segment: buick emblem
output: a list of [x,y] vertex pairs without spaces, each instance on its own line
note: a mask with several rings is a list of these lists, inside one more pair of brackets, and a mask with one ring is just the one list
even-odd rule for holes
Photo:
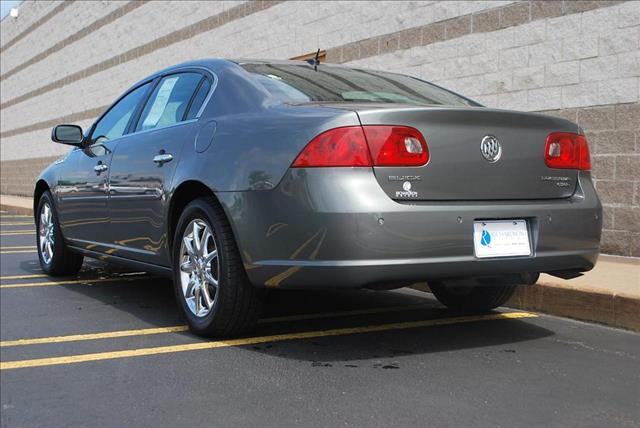
[[498,161],[500,159],[502,151],[500,143],[497,138],[491,135],[487,135],[482,139],[480,147],[483,157],[488,161],[493,163]]

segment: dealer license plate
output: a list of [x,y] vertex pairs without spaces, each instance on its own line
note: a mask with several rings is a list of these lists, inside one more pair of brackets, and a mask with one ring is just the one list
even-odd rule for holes
[[475,256],[479,258],[518,256],[526,256],[531,254],[530,238],[528,232],[526,220],[500,220],[498,221],[474,221],[474,240]]

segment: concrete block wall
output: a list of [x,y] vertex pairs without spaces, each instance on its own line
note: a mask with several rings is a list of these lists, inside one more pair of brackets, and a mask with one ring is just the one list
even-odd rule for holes
[[582,124],[591,145],[596,183],[605,206],[604,251],[616,254],[640,256],[640,137],[640,1],[481,1],[341,2],[262,1],[188,2],[24,1],[18,19],[5,18],[0,25],[0,192],[14,194],[30,194],[34,178],[46,163],[68,150],[49,141],[50,128],[57,123],[73,122],[88,128],[96,116],[126,88],[149,73],[166,66],[199,57],[254,57],[287,58],[312,52],[319,48],[326,49],[328,62],[408,73],[456,90],[489,106],[557,114]]

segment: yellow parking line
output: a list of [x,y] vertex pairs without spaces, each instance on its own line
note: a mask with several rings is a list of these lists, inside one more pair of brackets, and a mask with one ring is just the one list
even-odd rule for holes
[[0,219],[9,218],[33,218],[33,216],[27,215],[12,215],[1,213],[0,214]]
[[27,339],[20,339],[0,342],[0,347],[25,346],[25,345],[44,344],[59,343],[77,341],[82,341],[103,339],[150,335],[167,333],[182,332],[189,329],[186,325],[177,326],[129,330],[125,330],[97,333],[81,334],[62,336],[58,336]]
[[57,286],[61,285],[84,284],[89,284],[105,282],[122,281],[131,281],[135,279],[151,279],[155,277],[139,277],[131,278],[131,276],[121,276],[121,277],[90,279],[69,280],[61,281],[33,282],[29,283],[0,284],[0,289],[20,288],[27,287]]
[[[4,341],[0,341],[0,347],[24,346],[38,344],[46,344],[114,338],[181,332],[188,330],[186,325],[164,327],[113,331],[98,333],[77,334],[71,335],[20,339]],[[342,317],[359,315],[416,310],[423,308],[430,307],[430,304],[412,304],[410,305],[381,307],[337,312],[316,313],[287,316],[264,318],[258,321],[260,324],[328,318]]]
[[37,247],[35,246],[2,246],[4,247],[0,247],[0,254],[5,254],[26,253],[30,253],[37,252]]
[[4,276],[0,276],[0,280],[13,280],[26,279],[39,278],[48,277],[48,275],[46,274],[29,274],[27,275],[16,275]]
[[14,231],[0,232],[0,236],[19,235],[35,235],[35,230],[18,230]]
[[494,320],[515,319],[537,317],[536,314],[525,312],[513,312],[484,315],[457,317],[409,322],[390,323],[386,324],[294,333],[289,333],[248,338],[192,343],[188,344],[164,346],[117,351],[84,354],[45,358],[0,362],[0,370],[6,370],[33,367],[73,364],[85,362],[137,357],[172,353],[229,347],[251,345],[264,343],[306,339],[398,330],[410,329],[424,327]]
[[0,226],[20,226],[29,225],[33,226],[35,224],[32,222],[0,222]]

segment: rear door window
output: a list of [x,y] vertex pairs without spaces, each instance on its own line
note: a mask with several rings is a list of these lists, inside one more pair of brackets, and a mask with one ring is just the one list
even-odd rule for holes
[[158,83],[146,104],[138,122],[136,131],[140,131],[169,126],[180,122],[186,120],[187,112],[190,103],[197,89],[204,78],[200,73],[190,72],[184,72],[170,75],[165,77]]
[[197,115],[202,107],[210,91],[211,87],[211,83],[209,79],[205,77],[202,81],[192,101],[185,119],[186,120],[194,119]]

